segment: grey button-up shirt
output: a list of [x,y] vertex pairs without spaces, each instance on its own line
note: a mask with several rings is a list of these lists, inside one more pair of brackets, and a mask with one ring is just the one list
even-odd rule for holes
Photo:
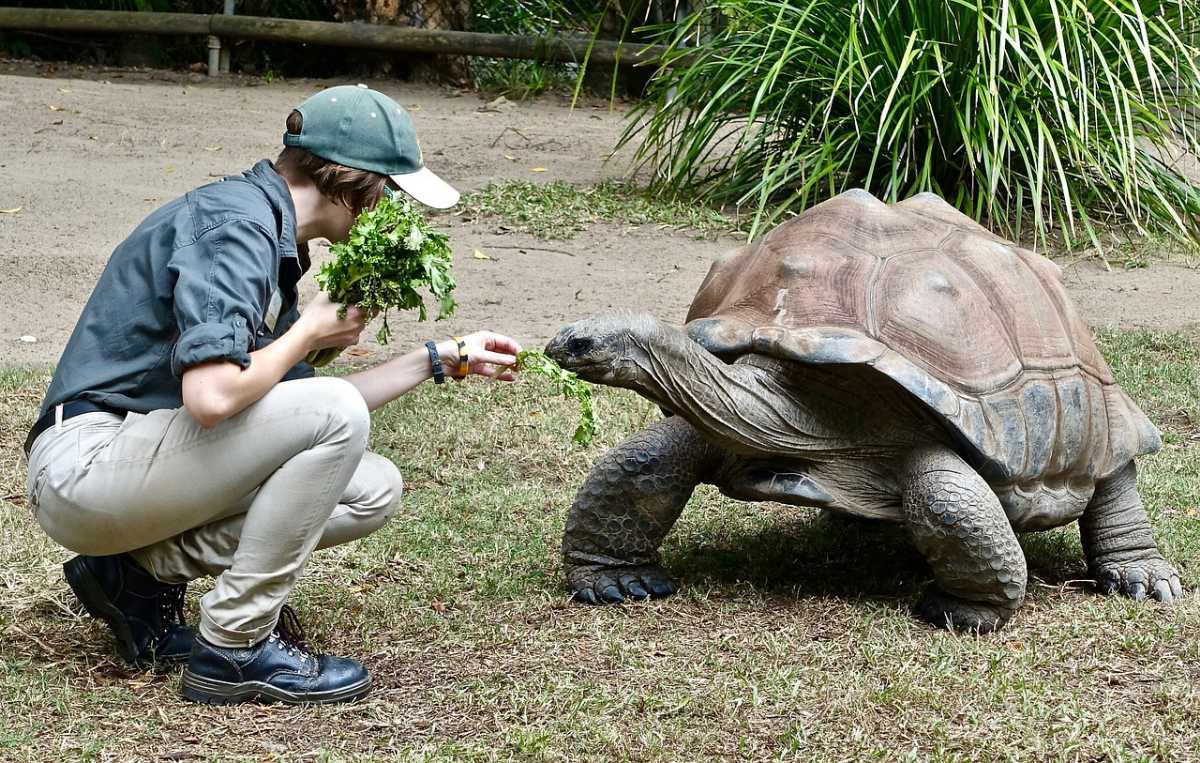
[[[306,253],[298,253],[294,205],[287,187],[270,162],[261,161],[248,171],[196,189],[153,212],[114,251],[63,352],[38,415],[63,402],[81,398],[120,409],[141,412],[182,406],[181,377],[186,368],[208,361],[227,360],[246,368],[250,363],[249,352],[264,347],[289,328],[298,317],[296,284],[309,265]],[[313,376],[312,367],[301,362],[285,378]]]

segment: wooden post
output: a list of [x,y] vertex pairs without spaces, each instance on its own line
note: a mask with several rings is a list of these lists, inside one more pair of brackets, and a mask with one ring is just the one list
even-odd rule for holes
[[[231,45],[228,43],[223,43],[220,55],[219,69],[222,74],[229,74],[231,70]],[[231,16],[235,14],[235,0],[224,0],[224,4],[223,11],[224,15]]]
[[220,38],[214,35],[208,35],[207,40],[208,58],[207,73],[209,77],[215,77],[220,75],[220,69],[221,42]]

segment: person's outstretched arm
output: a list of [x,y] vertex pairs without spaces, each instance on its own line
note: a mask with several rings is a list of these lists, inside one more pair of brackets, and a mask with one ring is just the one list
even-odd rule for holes
[[[371,368],[345,377],[358,388],[371,411],[399,397],[434,375],[427,348],[421,347]],[[512,367],[522,347],[512,338],[489,331],[478,331],[463,337],[469,360],[468,374],[486,376],[511,382],[514,377]],[[448,376],[455,371],[459,355],[456,342],[451,338],[437,343],[437,349]]]

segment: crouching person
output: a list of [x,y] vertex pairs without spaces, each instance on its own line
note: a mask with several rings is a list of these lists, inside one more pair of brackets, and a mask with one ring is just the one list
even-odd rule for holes
[[[408,116],[392,99],[365,87],[339,87],[316,94],[288,116],[284,150],[274,164],[264,160],[242,174],[196,189],[151,214],[116,248],[67,344],[27,442],[29,497],[39,523],[51,538],[80,555],[64,564],[65,579],[88,612],[110,626],[120,657],[139,666],[185,662],[183,695],[201,702],[227,703],[259,698],[293,702],[334,702],[359,698],[371,687],[368,671],[353,659],[314,654],[305,647],[297,618],[285,603],[313,551],[360,538],[382,527],[400,499],[402,479],[392,462],[368,451],[369,413],[424,381],[472,373],[510,380],[518,343],[489,331],[434,343],[345,378],[317,378],[303,360],[310,351],[356,344],[368,316],[353,308],[339,318],[338,307],[321,294],[299,312],[296,285],[309,266],[306,242],[311,239],[345,240],[356,214],[390,193],[405,193],[432,207],[452,206],[458,195],[424,166]],[[215,586],[201,598],[198,633],[182,621],[187,582],[205,576],[215,576]]]

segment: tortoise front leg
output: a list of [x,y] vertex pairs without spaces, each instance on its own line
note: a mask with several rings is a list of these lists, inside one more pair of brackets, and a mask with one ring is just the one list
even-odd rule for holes
[[658,549],[696,487],[718,458],[717,453],[681,416],[663,419],[604,454],[595,464],[577,494],[567,520],[562,546],[567,581],[575,600],[590,604],[622,602],[627,598],[665,597],[675,592],[675,584],[661,568]]
[[916,545],[932,566],[935,581],[915,608],[916,614],[937,626],[985,633],[1000,629],[1023,601],[1027,576],[1026,561],[1010,523],[996,495],[978,473],[948,448],[937,446],[916,450],[906,461],[902,495],[905,520]]
[[1160,601],[1170,603],[1183,595],[1179,574],[1162,556],[1153,539],[1150,524],[1136,487],[1136,467],[1132,461],[1126,467],[1098,484],[1092,499],[1079,521],[1082,542],[1090,572],[1103,593],[1119,592],[1140,601],[1148,594]]

